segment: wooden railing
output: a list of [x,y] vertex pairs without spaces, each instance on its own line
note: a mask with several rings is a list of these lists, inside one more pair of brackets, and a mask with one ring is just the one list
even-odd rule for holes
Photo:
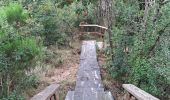
[[95,25],[85,24],[81,25],[80,23],[79,27],[80,25],[80,32],[81,36],[83,34],[88,34],[86,33],[91,34],[96,34],[100,36],[104,36],[105,31],[109,28],[103,27],[105,26]]
[[57,92],[59,85],[55,84],[53,84],[51,85],[46,88],[41,92],[36,95],[32,98],[30,99],[33,100],[59,100],[59,94],[58,96]]
[[125,100],[132,100],[130,99],[134,98],[138,100],[159,100],[159,99],[144,91],[134,85],[130,84],[123,84],[123,88],[130,94],[126,95],[125,99],[126,98]]

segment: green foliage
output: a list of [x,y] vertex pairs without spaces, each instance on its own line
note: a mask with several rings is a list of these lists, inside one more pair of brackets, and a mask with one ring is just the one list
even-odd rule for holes
[[25,20],[26,20],[28,16],[26,12],[23,10],[22,6],[16,3],[12,3],[11,5],[10,3],[8,7],[6,7],[5,12],[6,12],[6,16],[8,23],[12,24],[12,23],[16,22],[15,23],[21,22],[25,22]]
[[77,20],[75,20],[75,22],[74,26],[77,27],[79,26],[80,22],[84,22],[82,21],[89,23],[87,24],[92,24],[96,23],[96,18],[95,17],[97,16],[94,16],[95,10],[95,5],[91,3],[90,4],[85,6],[81,3],[77,3],[76,5],[78,6],[75,8],[75,12],[77,15]]
[[127,73],[129,67],[128,66],[127,60],[126,58],[127,54],[125,54],[124,50],[126,42],[128,43],[127,39],[126,38],[128,37],[124,36],[123,35],[124,32],[122,28],[118,29],[119,28],[114,28],[113,31],[113,33],[115,33],[113,38],[116,48],[114,50],[114,54],[115,52],[114,57],[114,61],[111,62],[111,65],[114,67],[111,67],[111,75],[116,78],[121,80],[123,80],[118,77],[122,77],[122,79],[124,75],[125,77],[126,71]]
[[41,53],[41,45],[37,45],[37,43],[35,37],[26,34],[20,33],[19,28],[22,28],[22,26],[17,26],[17,28],[15,28],[16,26],[12,24],[16,23],[21,22],[26,20],[26,18],[23,14],[23,8],[19,5],[14,3],[4,7],[0,7],[0,26],[1,24],[0,31],[0,76],[1,80],[0,93],[0,99],[5,100],[24,100],[23,96],[22,98],[22,93],[36,84],[36,79],[34,76],[26,74],[27,71],[35,67],[36,65],[36,61],[40,59],[39,58]]
[[[149,60],[142,58],[136,58],[135,62],[133,64],[129,79],[129,82],[134,84],[139,87],[140,87],[146,91],[148,91],[150,93],[157,95],[161,94],[161,93],[157,86],[156,86],[159,82],[157,81],[159,76],[159,75],[155,69],[156,68],[154,68],[149,64],[151,63],[147,61]],[[162,79],[161,79],[162,81],[164,80]]]
[[[92,19],[95,19],[93,15],[94,11],[94,7],[93,4],[91,4],[85,7],[79,2],[74,2],[66,6],[60,7],[57,6],[61,4],[58,1],[55,5],[54,2],[51,0],[44,0],[46,1],[42,1],[34,5],[34,4],[32,5],[34,9],[32,12],[33,17],[35,18],[35,22],[39,24],[39,26],[42,26],[42,28],[38,30],[37,30],[36,34],[37,33],[42,37],[44,38],[44,45],[48,46],[49,45],[53,45],[55,44],[59,46],[60,47],[69,45],[69,43],[74,36],[73,35],[75,28],[75,27],[79,27],[80,22],[83,21],[87,22],[88,23],[94,23],[94,20]],[[84,10],[88,10],[88,15],[86,16],[83,15]]]
[[[97,0],[82,0],[82,3],[84,6],[87,6],[92,3],[95,4],[97,3]],[[74,0],[80,2],[81,0]]]
[[40,24],[44,27],[43,28],[42,30],[39,30],[41,34],[42,37],[44,37],[44,44],[48,46],[48,45],[52,45],[57,44],[59,46],[68,45],[69,42],[71,37],[73,37],[72,34],[73,27],[72,27],[76,18],[75,15],[76,17],[75,11],[74,13],[74,8],[73,4],[66,6],[62,8],[57,8],[56,4],[52,4],[54,3],[50,1],[46,2],[47,1],[43,2],[38,5],[36,5],[36,8],[33,14],[33,15],[36,19],[37,22],[41,22],[38,24]]
[[14,92],[7,98],[3,98],[0,100],[26,100],[21,96],[20,96],[15,92]]
[[[169,40],[170,32],[169,27],[170,29],[170,12],[169,14],[170,8],[170,2],[164,5],[160,5],[156,2],[155,6],[151,7],[147,16],[146,27],[143,20],[145,15],[143,13],[143,9],[140,9],[140,5],[134,0],[130,0],[125,2],[124,0],[116,0],[114,9],[115,15],[115,25],[113,28],[113,33],[114,33],[112,38],[114,42],[114,58],[111,62],[109,58],[109,69],[112,76],[126,83],[130,83],[135,85],[152,94],[161,98],[166,99],[169,97],[170,90],[169,71],[170,73],[169,60],[170,60],[169,55],[170,49],[168,49],[170,41]],[[159,8],[159,12],[155,11]]]
[[[25,71],[30,69],[34,67],[36,63],[37,58],[37,54],[38,56],[40,52],[40,48],[38,47],[37,46],[35,39],[30,37],[29,38],[20,36],[16,36],[12,38],[7,37],[5,40],[0,43],[0,55],[1,55],[0,59],[1,63],[0,64],[1,68],[0,69],[1,75],[2,81],[3,79],[4,84],[2,88],[1,95],[3,95],[4,98],[8,92],[7,88],[12,85],[16,86],[14,87],[10,90],[14,90],[20,88],[19,90],[26,89],[27,86],[20,83],[23,82],[26,84],[28,84],[34,81],[27,82],[30,77],[25,74]],[[24,81],[21,81],[22,80]],[[12,83],[9,83],[10,82]]]

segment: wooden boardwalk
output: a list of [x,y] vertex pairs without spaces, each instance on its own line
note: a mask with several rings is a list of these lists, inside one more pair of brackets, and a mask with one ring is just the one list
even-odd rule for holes
[[[81,50],[80,63],[79,69],[77,73],[77,79],[76,84],[75,91],[70,91],[68,92],[66,97],[65,100],[113,100],[112,94],[108,91],[104,91],[104,88],[101,79],[100,73],[100,69],[97,61],[96,46],[97,43],[94,41],[83,41]],[[131,84],[123,84],[123,87],[127,92],[123,98],[122,100],[131,100],[131,98],[135,98],[139,100],[160,100],[156,98],[142,90],[135,86]],[[34,96],[31,100],[59,100],[58,89],[59,85],[55,84],[53,84],[49,86],[41,92]],[[100,45],[99,43],[98,45]]]
[[79,69],[77,73],[77,79],[76,84],[75,91],[69,91],[65,99],[66,100],[113,100],[112,96],[110,92],[105,92],[104,89],[101,79],[100,70],[97,60],[96,47],[96,42],[94,41],[83,41],[81,50],[80,63]]

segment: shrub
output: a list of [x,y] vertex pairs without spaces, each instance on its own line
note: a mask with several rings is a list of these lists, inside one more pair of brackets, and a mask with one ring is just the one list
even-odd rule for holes
[[16,3],[11,3],[11,5],[10,3],[8,7],[6,7],[5,11],[7,20],[9,24],[11,24],[15,23],[15,27],[18,27],[22,22],[23,24],[28,17],[28,13],[27,15],[26,11],[23,10],[22,6]]
[[73,37],[72,33],[74,28],[73,29],[73,24],[76,18],[75,15],[74,10],[74,6],[71,5],[63,7],[64,8],[57,8],[57,4],[53,4],[52,0],[47,2],[41,2],[35,10],[36,13],[33,13],[37,20],[38,23],[39,21],[41,25],[43,25],[44,30],[41,30],[41,36],[44,37],[44,44],[48,46],[49,45],[57,44],[59,46],[64,46],[68,45],[69,42],[71,37]]
[[[21,34],[15,27],[14,29],[13,21],[15,24],[15,21],[21,22],[27,19],[24,18],[21,13],[22,11],[19,5],[15,4],[11,4],[8,6],[0,8],[0,13],[2,13],[2,15],[0,15],[0,26],[1,24],[0,31],[0,77],[1,81],[0,92],[0,99],[7,100],[23,100],[22,96],[21,98],[23,92],[36,84],[36,79],[35,77],[31,75],[27,75],[26,72],[35,67],[37,59],[38,60],[39,60],[39,56],[41,53],[41,45],[37,45],[37,43],[35,37],[30,36]],[[16,11],[19,15],[14,15]],[[14,17],[9,17],[9,16],[13,16]]]
[[6,39],[0,43],[0,62],[1,68],[0,68],[2,83],[3,84],[1,90],[2,88],[1,95],[1,96],[5,97],[8,96],[9,92],[16,89],[16,87],[20,87],[21,89],[18,90],[22,90],[22,86],[24,88],[26,88],[22,85],[19,85],[21,81],[24,77],[28,77],[25,73],[25,71],[30,69],[34,67],[36,63],[37,57],[38,56],[40,52],[40,48],[38,47],[37,47],[35,39],[30,37],[28,38],[27,38],[20,36],[15,36],[14,38]]
[[[169,88],[170,83],[169,79],[170,79],[168,72],[170,71],[169,66],[169,54],[170,50],[168,49],[170,41],[167,36],[169,36],[169,26],[170,12],[169,7],[170,3],[165,4],[160,6],[158,2],[155,2],[155,6],[152,6],[148,15],[147,18],[146,26],[143,26],[144,22],[143,21],[144,14],[143,13],[144,11],[140,9],[138,1],[133,0],[129,1],[117,0],[115,3],[115,25],[112,30],[113,32],[112,36],[114,48],[113,50],[114,54],[113,62],[108,58],[109,65],[108,69],[109,69],[112,76],[126,83],[135,84],[140,88],[152,94],[161,98],[164,100],[168,98],[170,91],[169,92],[170,86]],[[161,10],[157,13],[155,13],[155,9]],[[161,8],[156,8],[158,4]],[[156,17],[155,21],[153,19]],[[159,13],[159,16],[156,15]],[[110,54],[109,57],[110,59]]]

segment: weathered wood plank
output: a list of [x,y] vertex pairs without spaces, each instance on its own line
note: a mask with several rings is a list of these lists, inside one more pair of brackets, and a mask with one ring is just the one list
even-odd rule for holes
[[101,81],[77,81],[76,84],[76,88],[92,88],[96,89],[99,88],[103,88],[103,85]]
[[87,90],[80,90],[80,91],[76,93],[73,91],[69,91],[67,95],[65,100],[114,100],[112,95],[111,92],[107,91],[106,92],[102,91],[95,91],[91,92],[92,90],[89,92],[89,89],[85,89]]
[[83,24],[85,25],[78,25],[81,27],[97,27],[102,28],[107,30],[108,28],[103,26],[97,25],[87,24]]
[[74,100],[74,91],[68,91],[67,95],[66,96],[65,100]]
[[98,100],[97,98],[97,94],[99,91],[103,91],[104,92],[103,84],[102,83],[100,73],[100,69],[97,61],[96,46],[96,41],[83,41],[81,50],[80,63],[79,69],[77,74],[77,78],[75,90],[74,95],[74,100]]
[[134,85],[130,84],[123,84],[123,88],[126,90],[136,98],[139,100],[159,100],[159,99],[144,91]]
[[[32,98],[30,99],[33,100],[48,100],[54,95],[56,95],[57,90],[59,86],[60,85],[54,84],[51,85],[46,88],[41,92],[36,95]],[[58,99],[57,98],[57,100],[58,100]]]
[[114,100],[112,95],[111,92],[107,91],[105,92],[98,92],[97,95],[98,99],[96,100]]
[[104,34],[99,32],[81,32],[79,33],[83,35],[84,34],[89,34],[101,36],[104,36]]
[[110,94],[108,92],[104,92],[104,87],[101,80],[100,69],[97,61],[96,46],[96,41],[83,41],[81,49],[80,61],[80,65],[78,70],[77,77],[76,85],[75,90],[74,92],[68,92],[67,96],[65,100],[113,100],[111,99],[110,98]]
[[88,72],[89,71],[79,71],[77,74],[77,80],[79,80],[83,81],[83,79],[92,80],[101,80],[100,71],[98,71],[98,68],[97,70],[93,70]]

